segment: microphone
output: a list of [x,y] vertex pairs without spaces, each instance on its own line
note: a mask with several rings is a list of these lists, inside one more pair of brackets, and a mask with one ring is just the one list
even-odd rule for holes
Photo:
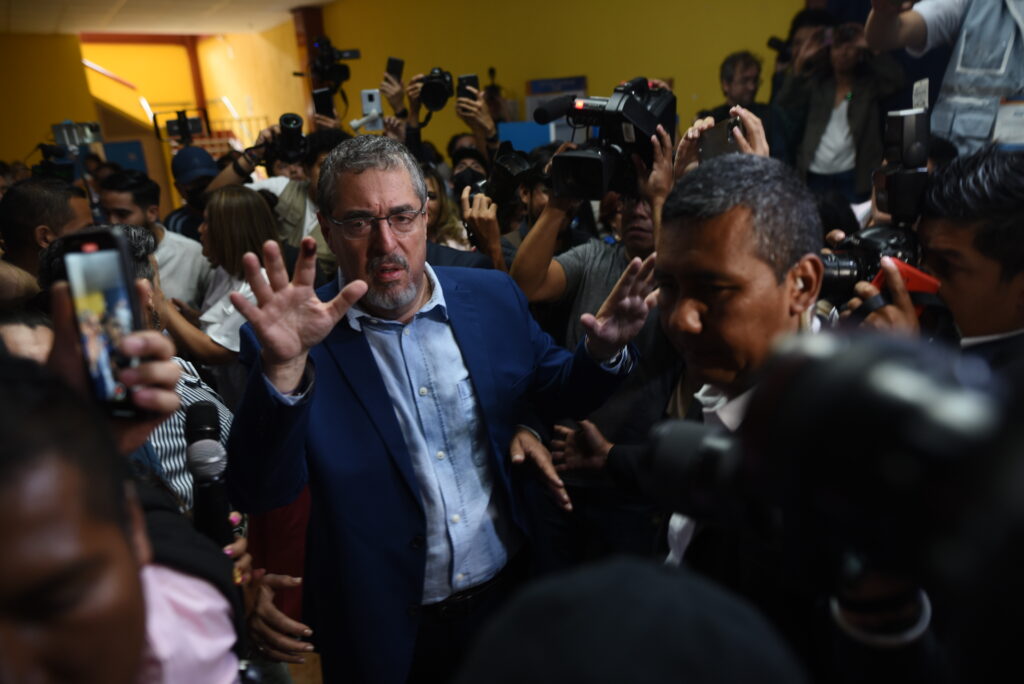
[[226,492],[224,474],[227,464],[227,454],[219,440],[220,434],[219,416],[216,405],[208,401],[200,401],[189,406],[186,412],[185,433],[187,443],[186,456],[187,466],[193,477],[193,520],[195,528],[220,546],[225,546],[234,542],[234,533],[228,517],[231,511]]
[[576,97],[575,95],[563,95],[546,101],[539,106],[534,111],[534,119],[537,124],[547,124],[555,120],[564,116],[572,110]]
[[361,118],[350,120],[350,127],[355,131],[365,126],[366,126],[368,130],[379,130],[384,127],[380,111],[375,111]]

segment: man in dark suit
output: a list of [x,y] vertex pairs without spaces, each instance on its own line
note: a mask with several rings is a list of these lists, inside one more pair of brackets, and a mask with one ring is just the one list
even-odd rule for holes
[[645,321],[653,261],[634,260],[597,315],[583,317],[589,334],[573,354],[554,345],[530,317],[525,297],[505,274],[475,269],[434,269],[425,263],[425,184],[416,162],[404,147],[386,138],[366,136],[341,143],[323,162],[318,190],[319,222],[343,277],[314,293],[315,245],[306,238],[294,279],[288,283],[275,243],[264,248],[265,281],[255,255],[246,255],[245,266],[258,304],[232,298],[251,324],[244,329],[242,354],[253,365],[249,384],[232,429],[228,475],[231,500],[247,511],[265,510],[288,503],[308,483],[313,502],[307,548],[304,615],[322,655],[325,681],[378,682],[445,681],[483,621],[514,585],[519,553],[527,548],[526,525],[505,450],[523,451],[514,429],[524,404],[583,416],[608,395],[631,366],[633,353],[626,346]]

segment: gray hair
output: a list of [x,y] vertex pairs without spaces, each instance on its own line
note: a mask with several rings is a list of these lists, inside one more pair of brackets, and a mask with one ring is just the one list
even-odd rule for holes
[[317,190],[317,204],[320,212],[326,215],[332,215],[337,198],[338,180],[343,173],[359,174],[369,169],[384,170],[404,168],[409,174],[415,192],[424,204],[427,198],[427,190],[422,172],[416,160],[404,145],[384,136],[364,135],[347,140],[339,144],[331,151],[322,164]]

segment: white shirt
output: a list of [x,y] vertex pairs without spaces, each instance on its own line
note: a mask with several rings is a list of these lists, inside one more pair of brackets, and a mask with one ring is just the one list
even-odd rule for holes
[[[734,433],[742,423],[747,406],[752,395],[752,389],[730,400],[724,393],[710,385],[704,385],[694,396],[701,405],[704,425],[723,428]],[[696,523],[690,517],[674,512],[670,518],[667,540],[670,551],[665,563],[676,567],[681,564],[686,549],[692,539]]]
[[213,267],[202,253],[202,245],[197,241],[166,229],[163,238],[154,253],[158,266],[161,289],[167,299],[177,298],[194,307],[203,301],[210,283]]
[[[229,295],[233,292],[238,292],[251,302],[255,302],[255,296],[246,280],[233,278],[221,267],[217,267],[213,274],[207,294],[202,303],[199,321],[200,327],[213,341],[231,351],[238,352],[240,347],[239,329],[247,320],[232,304]],[[267,273],[261,269],[264,279]]]
[[[257,180],[245,186],[257,191],[263,189],[268,190],[277,196],[280,196],[290,181],[290,179],[284,176],[276,176],[266,179]],[[310,199],[307,194],[305,198],[306,206],[303,227],[303,236],[309,236],[319,224],[316,216],[317,210],[316,205]]]
[[920,57],[936,47],[943,45],[953,45],[957,39],[966,9],[971,0],[923,0],[914,5],[913,9],[923,18],[926,26],[926,41],[924,47],[919,51],[907,48],[908,54],[915,57]]
[[835,174],[855,169],[856,155],[853,138],[849,125],[849,98],[844,98],[839,105],[833,108],[828,123],[816,149],[812,160],[808,168],[813,173],[825,175]]

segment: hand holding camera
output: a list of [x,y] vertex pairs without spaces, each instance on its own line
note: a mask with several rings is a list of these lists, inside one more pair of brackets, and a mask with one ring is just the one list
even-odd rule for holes
[[404,109],[404,102],[405,94],[402,82],[390,73],[385,73],[379,87],[380,92],[387,100],[396,114]]
[[413,121],[418,121],[418,117],[420,108],[420,100],[423,84],[424,74],[420,73],[415,75],[410,81],[405,90],[409,101],[409,118]]
[[483,133],[487,139],[497,134],[497,130],[481,91],[471,86],[467,86],[464,96],[457,97],[456,106],[456,113],[473,131]]

